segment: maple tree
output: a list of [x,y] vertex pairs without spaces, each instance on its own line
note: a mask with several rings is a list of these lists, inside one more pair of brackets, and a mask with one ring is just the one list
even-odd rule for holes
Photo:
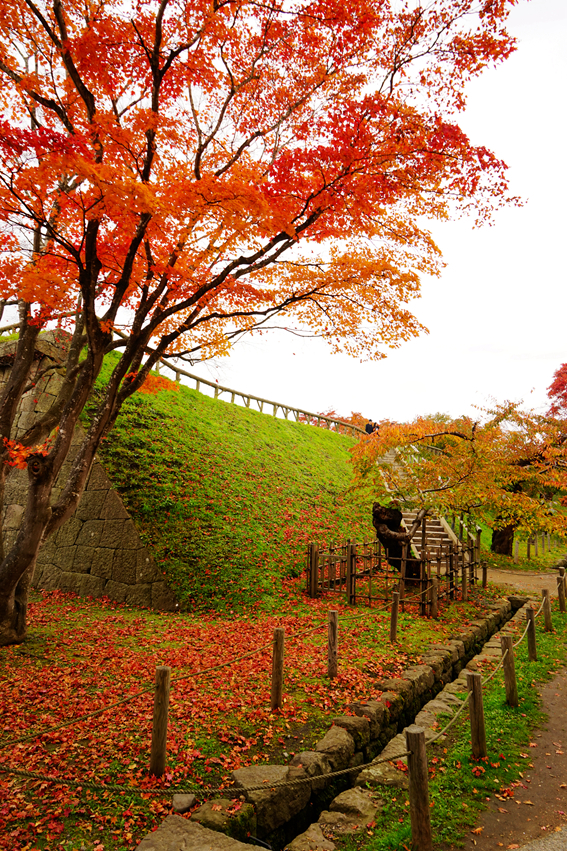
[[547,394],[551,404],[548,412],[550,416],[567,419],[567,364],[562,364],[555,372],[553,376],[553,381],[547,390]]
[[528,535],[543,531],[566,534],[567,519],[560,509],[557,500],[567,489],[567,433],[562,421],[522,409],[516,403],[506,403],[483,412],[478,421],[466,416],[453,420],[448,417],[421,417],[410,423],[382,423],[378,434],[362,438],[353,450],[353,461],[358,481],[372,481],[378,501],[385,505],[424,509],[447,515],[461,513],[483,521],[493,529],[491,550],[511,556],[515,530]]
[[[58,428],[48,453],[28,456],[29,496],[18,539],[0,563],[0,644],[23,640],[27,589],[38,548],[75,510],[101,439],[111,428],[125,399],[141,387],[160,356],[175,355],[192,361],[224,353],[244,334],[271,327],[302,328],[355,355],[380,357],[381,346],[395,346],[422,330],[406,303],[419,292],[419,274],[439,272],[440,254],[423,221],[461,211],[484,221],[506,198],[505,165],[483,146],[474,146],[456,124],[467,81],[514,50],[504,22],[514,0],[436,0],[425,6],[391,0],[303,0],[297,2],[234,0],[148,0],[142,3],[2,0],[0,22],[1,123],[0,234],[0,300],[18,309],[19,339],[0,414],[0,438],[9,438],[41,328],[56,320],[72,332],[62,388],[53,407],[20,442],[39,445]],[[122,352],[59,496],[52,504],[52,487],[70,448],[73,432],[106,355],[112,349]]]

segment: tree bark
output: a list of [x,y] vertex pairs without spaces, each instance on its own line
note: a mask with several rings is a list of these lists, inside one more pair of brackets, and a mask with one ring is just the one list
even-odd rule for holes
[[513,555],[513,549],[515,525],[513,524],[508,524],[502,528],[493,530],[492,534],[491,549],[492,552],[510,557]]

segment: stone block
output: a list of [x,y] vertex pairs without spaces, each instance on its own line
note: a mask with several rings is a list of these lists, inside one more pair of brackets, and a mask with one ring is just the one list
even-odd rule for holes
[[55,552],[55,563],[62,572],[72,572],[74,560],[77,548],[76,546],[58,546]]
[[82,522],[77,516],[73,516],[60,528],[56,534],[56,541],[58,549],[73,546],[76,542],[79,533],[82,527]]
[[41,563],[52,562],[55,560],[56,544],[53,535],[48,540],[44,542],[41,546],[38,554],[37,561]]
[[79,546],[84,546],[95,547],[99,546],[103,529],[106,521],[97,519],[98,520],[85,520],[75,542]]
[[62,571],[59,578],[59,588],[64,591],[79,594],[80,592],[80,583],[81,575],[74,572]]
[[117,493],[113,490],[109,490],[106,495],[105,501],[99,515],[101,519],[110,520],[117,520],[129,518],[129,515],[122,501]]
[[326,838],[318,824],[312,824],[307,830],[298,836],[290,843],[286,847],[287,851],[335,851],[336,845],[330,840]]
[[85,491],[92,491],[99,490],[106,491],[111,489],[112,485],[109,478],[101,464],[97,461],[95,461],[91,470]]
[[151,608],[151,584],[137,584],[130,586],[126,594],[125,601],[128,605],[139,608]]
[[54,396],[49,393],[42,392],[37,399],[35,406],[35,411],[39,413],[45,413],[49,411],[54,401]]
[[370,722],[368,718],[363,715],[361,716],[356,715],[354,716],[340,716],[333,719],[332,724],[336,726],[341,727],[347,731],[353,738],[355,745],[355,750],[362,750],[370,741]]
[[330,812],[339,812],[349,817],[357,823],[364,826],[374,821],[377,811],[384,804],[379,800],[373,799],[370,793],[358,785],[341,793],[333,800],[329,806]]
[[157,582],[162,581],[163,575],[159,570],[153,558],[150,553],[145,547],[141,547],[136,552],[137,565],[136,568],[136,582]]
[[104,579],[109,580],[112,576],[112,569],[114,554],[114,549],[102,547],[96,547],[91,565],[90,574],[99,576]]
[[79,577],[79,589],[78,593],[82,596],[88,596],[98,598],[103,596],[105,584],[102,578],[86,574],[81,574]]
[[46,590],[54,590],[59,588],[59,583],[61,572],[57,566],[53,564],[48,563],[42,565],[41,575],[35,584],[39,588]]
[[101,536],[101,541],[104,545],[106,547],[115,549],[123,547],[123,539],[126,520],[122,519],[116,520],[106,520],[103,529]]
[[239,801],[223,798],[218,798],[208,801],[192,813],[191,819],[206,828],[222,833],[239,840],[244,841],[251,835],[255,835],[257,831],[257,822],[254,807],[250,804],[243,804]]
[[354,703],[349,706],[350,710],[355,712],[356,715],[367,717],[370,722],[370,735],[371,739],[377,739],[384,725],[389,722],[389,711],[383,702],[371,700],[365,703]]
[[195,794],[176,794],[173,796],[172,807],[174,812],[182,814],[188,812],[195,804],[197,800]]
[[433,671],[429,665],[416,665],[409,668],[404,671],[404,678],[413,683],[414,687],[414,692],[417,697],[420,697],[433,687],[435,679]]
[[331,766],[329,761],[325,754],[312,751],[305,751],[294,755],[290,763],[293,768],[298,768],[303,770],[307,776],[315,778],[324,778],[320,780],[314,780],[311,785],[311,788],[316,791],[324,788],[329,784],[330,780],[323,777],[331,772]]
[[131,585],[136,584],[136,579],[137,555],[135,550],[121,549],[116,549],[114,555],[112,569],[112,578],[116,581]]
[[137,846],[136,851],[190,851],[203,851],[209,849],[216,851],[249,851],[253,848],[257,850],[257,846],[246,844],[220,833],[212,831],[191,820],[186,819],[179,815],[173,814],[167,817],[156,830],[151,831]]
[[414,695],[414,688],[413,684],[410,680],[399,678],[389,678],[381,681],[379,685],[383,692],[393,692],[399,694],[404,701],[411,701]]
[[[261,765],[237,769],[231,773],[236,784],[243,787],[243,793],[247,801],[255,806],[256,811],[259,837],[266,836],[296,816],[308,803],[311,793],[310,784],[303,784],[295,786],[279,786],[269,785],[293,779],[300,774],[304,774],[302,769],[276,765]],[[245,788],[257,786],[266,786],[261,791],[247,792]]]
[[109,579],[104,586],[104,595],[120,603],[124,603],[126,600],[126,596],[131,588],[131,586]]
[[13,503],[6,506],[3,522],[3,529],[19,529],[24,510],[24,506],[16,503]]
[[174,594],[165,581],[152,583],[151,605],[153,609],[160,611],[174,611],[179,607]]
[[353,738],[344,728],[336,726],[332,726],[323,738],[316,745],[316,751],[325,754],[329,760],[333,771],[341,770],[347,767],[351,758],[354,754],[355,750],[355,746]]
[[84,491],[76,511],[77,517],[84,521],[92,521],[99,518],[105,502],[106,496],[105,491],[100,490]]
[[450,668],[450,656],[446,654],[442,654],[435,652],[437,653],[427,653],[422,655],[422,659],[424,663],[432,668],[435,674],[435,678],[438,679]]
[[388,722],[396,722],[400,717],[404,709],[404,699],[402,695],[398,693],[390,691],[385,691],[380,695],[380,700],[388,711]]
[[91,566],[95,552],[95,548],[86,546],[77,546],[73,566],[73,570],[76,572],[85,574],[90,573]]
[[34,425],[36,418],[34,413],[30,411],[31,412],[23,412],[18,415],[16,422],[17,423],[16,427],[21,437],[21,433],[26,431]]
[[383,786],[389,786],[406,790],[409,788],[409,780],[407,774],[388,763],[381,763],[376,765],[370,766],[362,771],[357,778],[357,783],[362,786],[376,787]]

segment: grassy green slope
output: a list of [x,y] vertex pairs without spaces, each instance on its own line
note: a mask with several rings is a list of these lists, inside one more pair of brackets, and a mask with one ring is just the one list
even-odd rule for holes
[[305,565],[307,541],[349,538],[361,540],[371,536],[371,493],[348,493],[351,482],[348,450],[354,439],[311,426],[289,422],[210,398],[183,386],[176,391],[161,391],[156,395],[138,394],[126,403],[114,428],[98,454],[140,529],[144,542],[150,545],[184,609],[238,609],[257,600],[265,609],[276,605],[283,579],[299,574]]

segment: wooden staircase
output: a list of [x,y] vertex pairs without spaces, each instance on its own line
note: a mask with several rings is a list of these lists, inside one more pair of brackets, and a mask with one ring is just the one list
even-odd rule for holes
[[[431,554],[439,552],[440,550],[447,551],[450,547],[455,545],[458,541],[457,537],[443,518],[434,515],[425,517],[425,541],[423,541],[423,536],[422,529],[418,529],[412,541],[412,545],[418,557],[422,555],[423,544],[425,544],[425,549]],[[404,526],[409,529],[413,523],[417,515],[417,511],[403,511]]]

